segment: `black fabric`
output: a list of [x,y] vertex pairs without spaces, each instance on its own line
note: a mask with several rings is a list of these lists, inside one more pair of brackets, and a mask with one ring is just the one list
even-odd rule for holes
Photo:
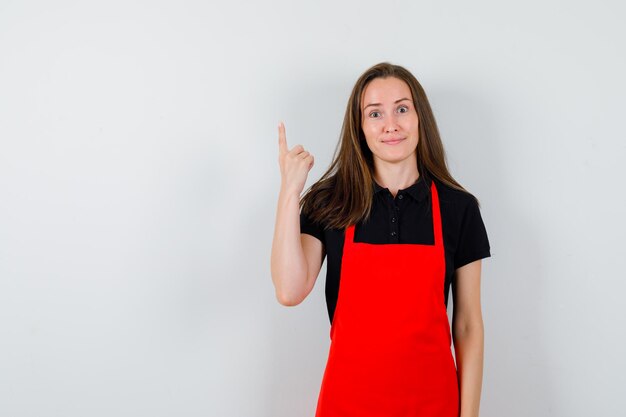
[[[361,242],[377,244],[402,243],[434,245],[434,237],[431,196],[430,191],[430,181],[421,177],[411,186],[398,192],[395,199],[389,190],[374,182],[375,195],[369,221],[355,225],[355,242]],[[453,280],[455,270],[473,261],[491,256],[488,238],[478,205],[472,196],[464,192],[451,188],[434,179],[437,188],[440,204],[446,263],[444,290],[445,303],[447,308],[450,285],[455,290]],[[319,239],[324,246],[327,266],[325,293],[329,319],[331,324],[337,300],[340,280],[341,260],[343,252],[344,230],[334,229],[324,230],[322,225],[313,223],[304,213],[300,213],[300,225],[301,233],[309,234]]]

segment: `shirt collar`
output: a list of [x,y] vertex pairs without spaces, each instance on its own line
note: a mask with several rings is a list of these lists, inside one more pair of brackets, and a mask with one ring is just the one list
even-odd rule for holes
[[[424,186],[424,181],[423,176],[420,176],[416,182],[410,186],[406,188],[398,191],[404,191],[416,200],[421,201],[426,198],[429,188]],[[388,188],[380,186],[374,179],[374,193],[376,194],[381,191],[385,190],[389,191]]]

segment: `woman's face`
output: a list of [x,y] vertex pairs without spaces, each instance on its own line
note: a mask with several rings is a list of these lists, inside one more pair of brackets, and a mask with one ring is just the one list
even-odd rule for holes
[[391,163],[403,161],[412,158],[416,162],[416,149],[419,137],[419,123],[416,109],[413,102],[410,88],[404,81],[394,77],[376,78],[369,82],[362,95],[361,106],[362,121],[361,126],[365,136],[367,144],[376,159]]

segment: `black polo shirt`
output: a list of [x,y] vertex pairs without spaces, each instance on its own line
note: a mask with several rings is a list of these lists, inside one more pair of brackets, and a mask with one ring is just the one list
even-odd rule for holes
[[[421,177],[411,186],[398,192],[395,198],[388,189],[374,183],[375,192],[369,221],[358,223],[355,227],[354,241],[377,244],[404,243],[434,245],[433,217],[431,212],[430,183]],[[440,205],[445,252],[446,268],[444,288],[444,299],[447,307],[450,284],[454,292],[453,278],[455,270],[473,261],[491,256],[488,238],[478,205],[473,197],[465,192],[454,189],[435,179]],[[325,293],[329,319],[331,324],[338,296],[345,229],[330,229],[325,231],[321,225],[314,223],[304,214],[300,212],[300,225],[301,233],[307,233],[319,239],[325,247],[327,262]]]

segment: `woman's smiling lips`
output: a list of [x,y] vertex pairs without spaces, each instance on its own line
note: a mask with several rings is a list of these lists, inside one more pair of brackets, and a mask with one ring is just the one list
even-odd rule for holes
[[406,138],[389,138],[391,139],[383,140],[383,142],[389,145],[394,145],[400,142]]

